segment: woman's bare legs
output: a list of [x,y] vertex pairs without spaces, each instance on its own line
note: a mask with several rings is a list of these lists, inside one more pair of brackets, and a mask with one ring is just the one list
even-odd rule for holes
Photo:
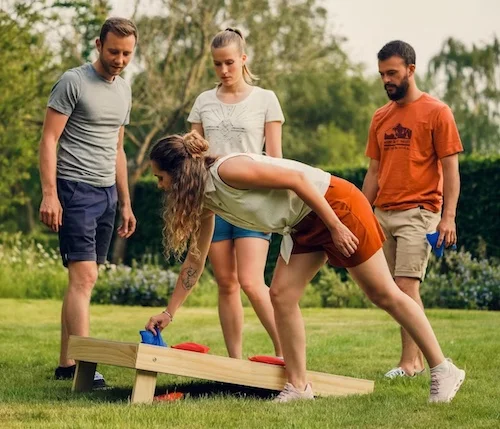
[[282,352],[275,323],[274,312],[271,302],[269,289],[264,280],[264,273],[269,245],[269,241],[261,238],[253,237],[237,238],[234,242],[236,254],[238,281],[262,324],[268,333],[273,343],[276,356],[282,356]]
[[[391,276],[381,249],[367,261],[349,270],[354,279],[372,301],[393,316],[409,333],[422,351],[431,368],[431,385],[430,402],[448,402],[452,400],[465,378],[465,372],[446,360],[429,322],[423,311],[416,302],[398,288]],[[296,390],[292,391],[285,389],[277,399],[280,403],[298,399],[311,399],[312,391],[307,392],[305,340],[305,330],[298,303],[307,284],[325,261],[325,255],[321,252],[291,256],[289,266],[279,257],[271,288],[271,297],[275,311],[276,322],[285,358],[288,380]]]
[[264,272],[269,242],[263,239],[251,237],[234,240],[225,240],[212,243],[209,253],[209,257],[217,284],[219,293],[218,302],[219,317],[227,350],[230,357],[242,359],[243,327],[243,310],[240,293],[240,285],[248,297],[258,317],[271,338],[277,356],[282,356],[281,350],[268,288],[264,281]]
[[307,385],[306,374],[306,344],[304,323],[299,306],[299,302],[307,285],[327,259],[323,251],[311,253],[291,255],[288,266],[280,256],[277,263],[270,290],[271,294],[271,299],[274,309],[275,318],[286,366],[288,381],[297,389],[303,391]]
[[237,276],[236,263],[236,255],[233,242],[232,240],[223,240],[211,244],[208,256],[214,272],[215,279],[218,285],[218,309],[221,326],[225,342],[229,357],[241,359],[242,353],[243,310],[240,293],[240,287]]
[[379,250],[376,254],[362,264],[348,270],[355,281],[364,291],[373,303],[386,311],[409,333],[425,356],[431,368],[436,366],[443,362],[445,358],[431,326],[422,308],[412,299],[398,288],[389,271],[383,252]]

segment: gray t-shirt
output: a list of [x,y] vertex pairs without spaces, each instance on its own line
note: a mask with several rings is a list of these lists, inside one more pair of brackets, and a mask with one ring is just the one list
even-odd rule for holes
[[48,103],[49,107],[69,117],[66,125],[59,140],[59,146],[57,158],[57,178],[87,183],[97,187],[105,187],[112,186],[116,180],[116,160],[118,136],[121,127],[129,123],[131,104],[131,89],[124,79],[118,76],[112,81],[108,81],[98,74],[92,64],[88,63],[79,67],[66,71],[56,83],[52,89]]

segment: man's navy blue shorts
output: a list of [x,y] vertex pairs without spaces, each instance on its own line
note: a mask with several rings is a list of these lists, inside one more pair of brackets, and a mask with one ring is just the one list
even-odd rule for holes
[[71,261],[96,261],[99,265],[106,261],[107,256],[114,228],[115,217],[117,204],[117,191],[115,185],[108,187],[97,187],[81,182],[76,182],[58,178],[57,182],[58,194],[63,210],[62,226],[59,230],[59,245],[63,263],[66,268]]

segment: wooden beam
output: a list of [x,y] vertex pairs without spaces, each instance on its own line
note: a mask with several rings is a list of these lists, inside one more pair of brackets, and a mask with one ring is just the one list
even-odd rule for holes
[[68,350],[68,357],[75,360],[88,362],[92,362],[110,365],[132,368],[136,368],[136,360],[138,347],[138,343],[132,343],[112,341],[98,339],[86,337],[75,336],[71,335]]
[[[136,361],[137,368],[150,371],[197,378],[274,390],[282,390],[286,382],[285,367],[207,354],[197,353],[169,348],[161,348],[140,343]],[[307,371],[307,377],[312,384],[315,395],[327,396],[332,395],[339,396],[353,394],[364,394],[374,392],[374,381],[311,371]]]
[[92,390],[95,371],[96,369],[97,363],[91,362],[77,361],[76,364],[75,374],[73,380],[72,391],[77,392],[88,392]]
[[145,403],[149,404],[153,401],[156,385],[157,377],[157,373],[138,369],[136,372],[136,376],[132,393],[131,399],[131,403]]
[[[132,402],[151,402],[154,392],[157,373],[163,373],[274,390],[281,390],[286,382],[286,371],[284,367],[238,359],[142,344],[111,341],[82,337],[71,336],[69,346],[69,357],[80,363],[84,362],[99,363],[132,368],[137,370]],[[315,394],[321,396],[339,396],[355,394],[367,394],[374,391],[374,381],[311,371],[307,371],[307,378],[312,383]],[[89,378],[85,375],[84,379]]]

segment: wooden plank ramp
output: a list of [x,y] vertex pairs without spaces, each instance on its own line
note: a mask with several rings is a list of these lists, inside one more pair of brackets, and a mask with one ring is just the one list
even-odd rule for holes
[[[157,374],[162,373],[189,377],[280,391],[286,382],[286,371],[284,367],[208,354],[200,353],[136,343],[119,342],[86,337],[70,336],[69,357],[77,362],[77,366],[72,390],[76,392],[88,391],[92,389],[93,374],[97,364],[103,364],[136,369],[136,375],[131,399],[131,403],[151,403],[154,396]],[[311,371],[307,371],[307,378],[312,383],[315,396],[338,396],[373,393],[374,381]]]

